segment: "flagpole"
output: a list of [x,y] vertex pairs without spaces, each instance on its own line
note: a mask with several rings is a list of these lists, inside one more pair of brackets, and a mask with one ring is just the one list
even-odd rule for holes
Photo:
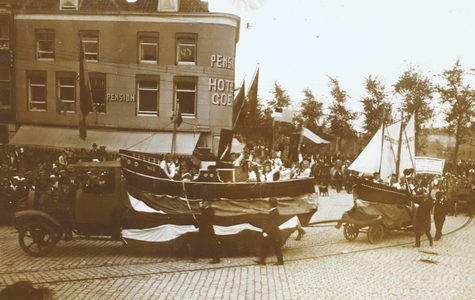
[[171,148],[171,152],[172,156],[175,156],[176,154],[176,139],[177,123],[178,117],[179,103],[177,99],[177,104],[173,113],[173,124],[174,124],[173,128],[172,143]]
[[274,140],[275,128],[275,121],[273,118],[272,127],[272,131],[270,139],[269,149],[269,153],[268,154],[271,159],[272,157],[271,158],[272,154]]
[[400,168],[401,150],[402,143],[403,125],[403,112],[401,112],[401,123],[399,137],[397,154],[396,169],[396,178],[399,178]]

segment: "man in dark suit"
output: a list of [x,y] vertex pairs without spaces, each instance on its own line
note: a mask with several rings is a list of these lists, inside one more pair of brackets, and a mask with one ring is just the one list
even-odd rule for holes
[[271,207],[269,213],[266,223],[263,229],[263,237],[261,246],[260,257],[259,259],[255,260],[256,263],[261,264],[265,264],[265,260],[270,248],[273,248],[278,262],[274,265],[283,265],[283,258],[281,249],[282,243],[279,226],[280,222],[280,214],[277,208],[277,201],[275,198],[271,198],[269,201]]
[[421,235],[425,233],[429,241],[431,246],[433,246],[433,242],[432,237],[430,233],[431,225],[431,210],[433,206],[433,201],[429,197],[428,192],[424,191],[419,191],[417,196],[413,198],[414,205],[416,206],[415,218],[414,229],[416,237],[416,244],[412,247],[420,247],[421,243],[420,244]]
[[199,220],[199,230],[200,240],[202,245],[202,249],[205,249],[209,251],[213,259],[210,263],[215,264],[220,262],[219,251],[219,242],[217,241],[213,225],[214,223],[215,214],[214,210],[209,201],[202,201],[200,204],[201,213],[201,217]]
[[439,191],[437,191],[436,194],[436,200],[434,210],[434,220],[436,229],[435,240],[436,241],[438,241],[442,236],[442,229],[449,209],[447,201],[443,198],[443,194]]

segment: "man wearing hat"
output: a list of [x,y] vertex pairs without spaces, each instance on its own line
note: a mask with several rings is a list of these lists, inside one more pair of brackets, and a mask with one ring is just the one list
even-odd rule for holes
[[442,192],[438,191],[435,194],[434,220],[436,231],[435,237],[435,241],[438,241],[442,236],[442,230],[448,211],[448,205],[447,201],[443,198],[443,196]]
[[92,144],[93,149],[89,152],[89,155],[92,160],[95,160],[93,159],[99,160],[100,156],[100,151],[97,147],[97,144],[95,143]]
[[273,198],[269,199],[270,208],[269,214],[266,223],[263,229],[260,255],[259,259],[254,261],[258,264],[265,264],[265,260],[270,248],[273,248],[277,259],[276,265],[283,265],[283,258],[281,249],[282,245],[282,241],[279,227],[280,219],[280,214],[277,208],[277,199]]
[[413,199],[414,204],[416,208],[415,216],[414,229],[416,237],[416,241],[414,247],[421,247],[420,239],[422,234],[426,234],[431,246],[433,246],[433,242],[432,237],[430,232],[431,228],[431,210],[433,206],[433,201],[430,199],[428,191],[422,187],[417,191],[417,195]]
[[100,147],[99,154],[99,161],[104,162],[102,161],[107,161],[109,158],[108,154],[106,150],[106,146],[105,145],[101,145]]
[[[201,248],[208,250],[212,257],[212,261],[209,263],[213,264],[220,263],[219,248],[219,243],[216,237],[213,225],[214,223],[215,214],[214,210],[209,201],[200,201],[201,216],[198,224]],[[194,253],[192,253],[192,257],[193,261],[196,258]]]

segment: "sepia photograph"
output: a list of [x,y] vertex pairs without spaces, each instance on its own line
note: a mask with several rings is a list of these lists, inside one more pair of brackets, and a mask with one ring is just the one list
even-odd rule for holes
[[475,3],[465,0],[444,1],[256,0],[0,0],[0,300],[8,300],[291,299],[475,299],[475,255],[475,86]]

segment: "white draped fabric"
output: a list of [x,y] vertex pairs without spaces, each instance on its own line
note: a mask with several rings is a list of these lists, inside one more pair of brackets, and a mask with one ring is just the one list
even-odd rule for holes
[[[129,239],[147,242],[165,242],[173,240],[187,233],[198,232],[198,228],[193,225],[180,225],[166,224],[155,227],[143,229],[128,229],[122,230],[122,236],[127,239]],[[246,230],[260,232],[263,230],[250,224],[246,223],[230,226],[222,226],[214,225],[216,235],[234,235]],[[279,226],[279,230],[298,228],[300,224],[298,217],[296,216]]]

